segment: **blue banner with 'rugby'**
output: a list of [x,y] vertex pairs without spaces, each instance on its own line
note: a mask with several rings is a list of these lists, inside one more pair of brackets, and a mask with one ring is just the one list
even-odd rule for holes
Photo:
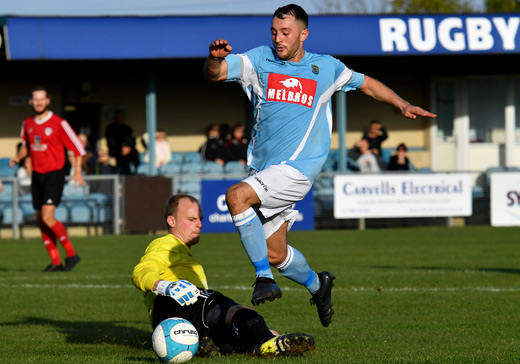
[[[238,180],[201,180],[201,205],[204,217],[202,232],[233,232],[237,231],[233,223],[225,201],[225,193],[229,187],[239,182]],[[295,208],[299,213],[296,221],[290,230],[314,230],[315,222],[313,197],[312,188],[305,198],[295,204]]]
[[[258,46],[271,44],[270,27],[272,16],[175,16],[153,17],[7,17],[0,17],[0,26],[3,26],[5,39],[0,35],[7,60],[52,59],[66,60],[71,59],[142,59],[207,58],[209,44],[215,33],[232,44],[234,53],[241,53]],[[520,52],[520,13],[515,13],[501,14],[354,15],[312,16],[309,26],[310,33],[305,43],[305,48],[308,52],[347,56],[474,54],[504,54]],[[189,38],[173,35],[188,34]]]

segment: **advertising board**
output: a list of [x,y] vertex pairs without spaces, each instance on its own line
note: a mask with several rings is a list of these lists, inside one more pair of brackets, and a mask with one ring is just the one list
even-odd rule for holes
[[[204,215],[202,232],[233,232],[237,231],[231,219],[225,199],[225,193],[230,186],[239,182],[238,180],[201,180],[201,204]],[[298,230],[313,230],[315,225],[313,194],[311,190],[304,199],[296,203],[295,206],[299,213],[297,220],[292,226],[291,231]]]
[[467,216],[472,215],[471,177],[467,174],[373,174],[369,175],[337,175],[334,180],[334,217],[338,219],[357,218],[425,217],[444,217]]

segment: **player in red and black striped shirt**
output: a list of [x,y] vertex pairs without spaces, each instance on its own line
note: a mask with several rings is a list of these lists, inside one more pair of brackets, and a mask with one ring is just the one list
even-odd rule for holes
[[[78,137],[67,121],[56,115],[48,109],[50,102],[47,92],[43,87],[35,87],[32,91],[30,102],[35,114],[23,121],[21,136],[23,143],[16,157],[9,162],[11,167],[29,154],[33,170],[31,186],[33,205],[36,211],[36,219],[41,232],[43,242],[51,259],[51,264],[46,267],[43,272],[51,272],[65,270],[70,270],[81,260],[72,245],[65,228],[61,222],[55,219],[55,209],[60,203],[65,181],[65,173],[64,169],[66,158],[65,148],[75,153],[74,170],[71,180],[78,186],[85,185],[81,172],[81,161],[85,151]],[[63,266],[55,240],[60,241],[66,252],[65,266]]]

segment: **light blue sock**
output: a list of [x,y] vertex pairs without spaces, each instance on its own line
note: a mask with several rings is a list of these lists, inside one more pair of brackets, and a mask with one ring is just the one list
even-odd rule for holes
[[265,277],[273,279],[273,275],[270,269],[266,239],[262,224],[254,209],[250,208],[243,213],[232,216],[232,220],[239,231],[240,238],[244,248],[250,260],[255,268],[256,277]]
[[280,274],[304,286],[312,294],[316,293],[320,287],[319,277],[318,277],[317,273],[312,270],[306,261],[305,257],[297,250],[289,245],[287,245],[287,257],[284,262],[276,267],[279,270]]

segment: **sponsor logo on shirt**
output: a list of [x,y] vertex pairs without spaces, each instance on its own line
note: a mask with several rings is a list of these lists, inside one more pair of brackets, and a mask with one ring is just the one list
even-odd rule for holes
[[35,135],[34,138],[34,143],[30,145],[31,150],[36,151],[44,151],[47,149],[47,145],[41,143],[41,136],[39,135]]
[[311,108],[316,93],[317,83],[315,80],[294,77],[273,73],[269,74],[267,89],[267,95],[266,100],[270,101],[292,103],[302,105]]
[[46,151],[48,146],[45,144],[31,144],[31,150],[34,151]]

